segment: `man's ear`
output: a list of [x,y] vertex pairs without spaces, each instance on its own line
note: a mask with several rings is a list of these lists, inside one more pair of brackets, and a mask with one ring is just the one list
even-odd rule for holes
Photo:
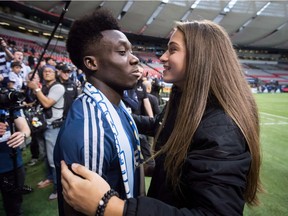
[[84,64],[86,67],[88,69],[92,71],[97,71],[98,69],[97,59],[93,56],[85,56],[84,59]]

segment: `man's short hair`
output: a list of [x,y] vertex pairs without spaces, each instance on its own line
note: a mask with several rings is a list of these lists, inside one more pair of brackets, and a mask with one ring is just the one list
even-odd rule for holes
[[87,15],[79,19],[74,21],[70,30],[66,44],[67,50],[73,63],[77,68],[84,69],[83,62],[83,58],[85,55],[85,51],[89,49],[89,47],[94,46],[103,36],[100,32],[107,30],[120,30],[119,24],[110,11],[103,9],[97,9],[93,14]]

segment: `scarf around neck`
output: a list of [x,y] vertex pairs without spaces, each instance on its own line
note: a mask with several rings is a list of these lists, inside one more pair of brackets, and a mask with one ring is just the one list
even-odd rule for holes
[[[126,109],[124,104],[121,100],[119,107],[124,113],[128,120],[134,134],[136,142],[137,149],[135,155],[133,151],[134,149],[133,143],[130,142],[123,127],[121,120],[115,108],[112,104],[101,91],[97,89],[91,84],[87,82],[84,87],[83,92],[89,96],[94,101],[101,112],[108,122],[111,129],[114,135],[115,140],[115,144],[117,151],[121,172],[125,190],[127,199],[133,197],[134,193],[134,181],[139,181],[135,177],[134,173],[136,168],[139,166],[141,158],[140,147],[140,143],[138,135],[138,131],[136,127],[135,123],[133,119]],[[89,158],[85,157],[85,167],[89,168]],[[89,154],[89,146],[84,145],[84,152]],[[131,141],[134,139],[130,139]]]

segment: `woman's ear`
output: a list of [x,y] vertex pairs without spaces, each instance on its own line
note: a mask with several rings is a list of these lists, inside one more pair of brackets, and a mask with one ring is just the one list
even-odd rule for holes
[[91,71],[97,71],[98,69],[97,59],[93,56],[85,56],[84,59],[84,64],[88,70],[89,69]]

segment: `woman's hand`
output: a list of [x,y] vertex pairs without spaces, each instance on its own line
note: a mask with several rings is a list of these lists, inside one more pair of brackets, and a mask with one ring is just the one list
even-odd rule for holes
[[[96,173],[89,170],[83,166],[78,164],[72,164],[72,169],[77,175],[74,175],[68,168],[65,162],[61,160],[61,181],[63,189],[63,195],[66,202],[76,210],[81,212],[87,215],[95,215],[98,205],[99,201],[103,196],[110,188],[109,184],[101,177]],[[76,176],[81,175],[83,178]]]

